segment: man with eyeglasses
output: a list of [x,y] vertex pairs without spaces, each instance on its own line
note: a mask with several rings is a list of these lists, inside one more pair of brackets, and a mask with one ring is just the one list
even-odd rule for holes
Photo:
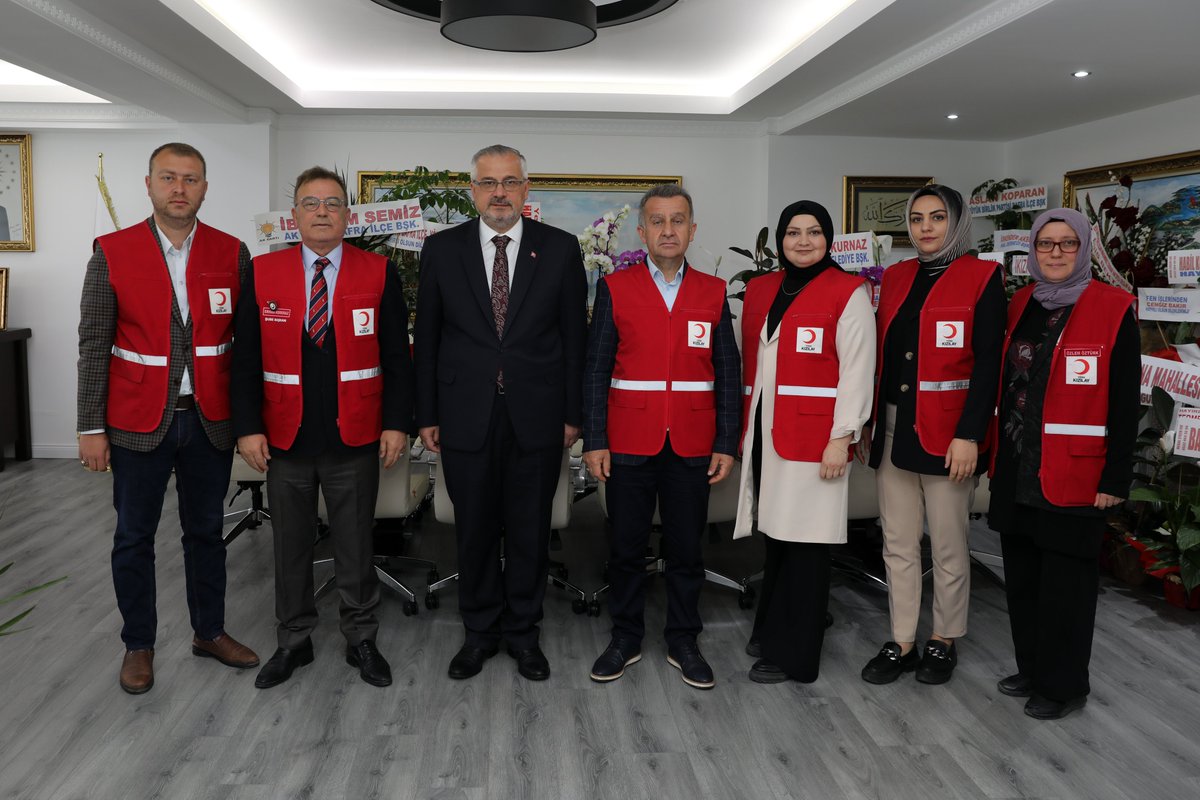
[[226,552],[222,537],[224,497],[228,489],[234,442],[230,424],[229,381],[229,343],[240,277],[250,268],[250,254],[242,242],[197,220],[207,189],[205,159],[194,146],[174,141],[152,151],[145,183],[154,211],[149,219],[97,239],[85,274],[80,309],[78,379],[79,458],[84,470],[113,473],[113,504],[117,513],[111,564],[125,650],[118,684],[131,695],[150,691],[154,682],[153,660],[157,626],[154,541],[169,480],[175,474],[193,652],[237,669],[257,666],[258,655],[225,633]]
[[405,454],[412,420],[413,380],[407,337],[408,313],[397,268],[383,257],[342,242],[349,218],[345,183],[338,173],[314,166],[296,178],[293,216],[301,236],[302,245],[257,257],[244,284],[237,310],[232,384],[234,430],[241,456],[252,468],[265,473],[272,513],[278,648],[257,676],[256,687],[269,688],[288,680],[296,668],[313,662],[311,634],[317,623],[312,570],[319,490],[325,498],[340,602],[340,628],[346,640],[346,659],[369,685],[388,686],[392,679],[389,665],[376,646],[380,589],[372,561],[372,535],[381,461],[389,469]]
[[480,150],[472,159],[472,195],[480,217],[427,238],[422,254],[415,334],[417,385],[417,424],[424,445],[441,456],[448,495],[454,504],[459,572],[459,604],[466,640],[449,665],[449,677],[462,680],[477,675],[504,639],[521,675],[530,680],[548,679],[551,669],[538,641],[546,583],[551,510],[565,447],[570,447],[580,435],[582,376],[586,330],[586,279],[576,236],[522,216],[529,187],[525,158],[512,147],[497,144]]

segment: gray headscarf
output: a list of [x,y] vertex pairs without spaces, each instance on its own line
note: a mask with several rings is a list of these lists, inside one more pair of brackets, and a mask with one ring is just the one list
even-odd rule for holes
[[923,266],[933,268],[944,267],[957,258],[965,254],[972,246],[971,235],[971,216],[966,211],[962,196],[956,190],[943,185],[931,184],[918,190],[911,195],[906,206],[905,216],[906,224],[910,216],[913,205],[918,198],[925,196],[934,196],[942,201],[948,213],[948,225],[946,237],[938,251],[930,255],[919,254],[918,259]]
[[[1030,239],[1031,252],[1028,261],[1029,271],[1036,282],[1032,296],[1046,309],[1051,310],[1074,305],[1092,279],[1091,248],[1091,228],[1084,214],[1072,209],[1060,208],[1045,211],[1036,218],[1031,228]],[[1037,260],[1037,253],[1034,244],[1041,229],[1050,222],[1061,222],[1067,224],[1075,233],[1081,244],[1076,254],[1072,272],[1065,280],[1055,283],[1046,281]]]

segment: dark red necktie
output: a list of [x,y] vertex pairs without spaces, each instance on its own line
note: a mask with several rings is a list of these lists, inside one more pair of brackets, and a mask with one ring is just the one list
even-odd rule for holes
[[321,257],[316,260],[313,265],[315,271],[308,304],[308,333],[311,340],[319,349],[322,345],[328,329],[328,292],[326,280],[323,274],[323,269],[331,263],[327,258]]
[[506,247],[511,238],[504,235],[496,235],[491,241],[497,246],[493,264],[491,288],[491,300],[495,320],[497,336],[502,338],[507,311],[509,292],[509,268]]

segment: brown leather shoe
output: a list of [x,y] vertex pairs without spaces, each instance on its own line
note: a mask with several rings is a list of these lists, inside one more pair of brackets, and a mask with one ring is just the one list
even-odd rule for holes
[[129,694],[139,694],[147,692],[153,685],[153,649],[140,649],[126,652],[123,659],[119,680],[121,688]]
[[192,644],[192,653],[197,656],[213,658],[227,666],[242,669],[254,667],[260,663],[257,655],[249,648],[239,643],[227,634],[222,633],[213,640],[203,640],[194,636]]

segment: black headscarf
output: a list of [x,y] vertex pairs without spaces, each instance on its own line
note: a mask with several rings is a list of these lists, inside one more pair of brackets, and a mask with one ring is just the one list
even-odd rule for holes
[[[831,255],[833,232],[832,220],[827,210],[820,204],[810,201],[797,201],[787,206],[781,213],[776,230],[777,253],[785,275],[769,311],[767,321],[767,336],[773,335],[787,309],[796,295],[812,280],[829,268],[841,269]],[[788,226],[794,217],[803,214],[811,215],[817,220],[826,240],[826,250],[821,260],[807,268],[797,267],[789,262],[783,252],[783,242]]]

